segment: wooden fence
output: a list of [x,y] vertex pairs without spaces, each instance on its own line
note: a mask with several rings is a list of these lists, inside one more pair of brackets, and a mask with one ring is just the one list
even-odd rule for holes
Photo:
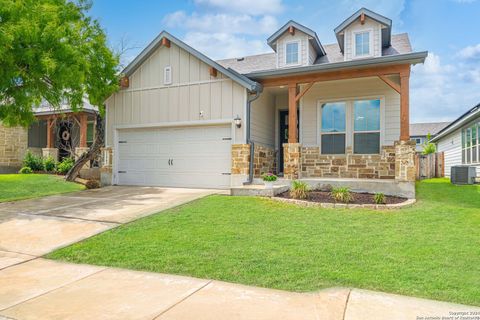
[[444,152],[438,152],[432,154],[424,155],[417,153],[415,158],[416,166],[416,179],[418,180],[431,178],[438,177],[445,177],[444,158]]

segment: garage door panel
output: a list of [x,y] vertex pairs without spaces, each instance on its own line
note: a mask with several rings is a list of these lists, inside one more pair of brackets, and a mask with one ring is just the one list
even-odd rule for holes
[[[199,126],[197,127],[168,128],[153,128],[119,131],[119,141],[125,142],[118,144],[119,153],[118,158],[118,183],[123,184],[161,186],[186,187],[225,188],[230,187],[231,153],[231,126]],[[172,158],[173,165],[169,162]]]

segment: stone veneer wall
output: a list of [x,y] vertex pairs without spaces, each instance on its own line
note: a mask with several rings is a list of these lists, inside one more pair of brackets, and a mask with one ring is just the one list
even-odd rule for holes
[[28,143],[28,130],[22,127],[5,127],[0,124],[0,173],[5,172],[13,172],[19,169],[22,165],[22,161],[26,152]]
[[416,166],[415,159],[416,149],[416,145],[414,141],[395,141],[395,151],[396,155],[395,162],[395,180],[400,181],[414,182],[416,179]]
[[261,145],[254,144],[254,164],[253,168],[254,173],[254,177],[260,177],[264,173],[272,172],[270,173],[276,173],[276,160],[275,149]]
[[359,178],[382,179],[395,179],[395,146],[383,146],[379,155],[361,155],[353,154],[351,147],[347,147],[345,155],[321,155],[319,147],[301,147],[301,178],[325,177],[344,178]]
[[300,178],[301,162],[301,145],[298,143],[286,143],[283,145],[284,149],[284,177],[287,179],[296,179]]
[[241,174],[249,175],[249,166],[250,148],[250,144],[233,144],[231,154],[232,164],[231,173],[236,175]]

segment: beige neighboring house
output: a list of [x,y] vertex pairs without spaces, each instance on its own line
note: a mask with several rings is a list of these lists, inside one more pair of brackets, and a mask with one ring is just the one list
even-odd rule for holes
[[213,188],[221,189],[257,183],[262,172],[275,172],[288,180],[302,179],[311,183],[341,180],[345,185],[361,183],[368,191],[383,190],[391,194],[414,195],[415,166],[414,161],[415,145],[409,139],[409,81],[411,65],[424,62],[427,52],[413,52],[407,34],[392,34],[392,21],[363,7],[342,22],[334,31],[338,43],[323,45],[314,30],[291,20],[266,40],[272,51],[264,54],[214,61],[165,31],[161,32],[125,69],[121,90],[106,99],[106,151],[102,179],[105,184]]
[[77,112],[73,112],[68,105],[63,105],[56,109],[53,108],[47,104],[43,104],[35,109],[35,113],[36,121],[27,128],[21,127],[7,127],[0,124],[0,173],[12,173],[17,172],[21,168],[24,157],[28,149],[35,154],[46,157],[51,156],[59,162],[65,157],[79,155],[86,151],[93,141],[95,133],[94,131],[96,118],[97,108],[85,101],[84,106]]

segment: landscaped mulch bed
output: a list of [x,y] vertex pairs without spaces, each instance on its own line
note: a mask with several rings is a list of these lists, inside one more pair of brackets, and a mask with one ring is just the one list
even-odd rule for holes
[[[310,191],[307,199],[304,199],[304,201],[308,201],[322,203],[335,203],[331,196],[330,192],[324,191]],[[375,204],[374,199],[374,195],[367,193],[358,193],[352,192],[353,201],[350,202],[350,204]],[[385,204],[398,204],[403,202],[407,200],[406,198],[397,197],[393,196],[385,196]],[[276,196],[282,198],[291,199],[289,191],[282,193]]]

